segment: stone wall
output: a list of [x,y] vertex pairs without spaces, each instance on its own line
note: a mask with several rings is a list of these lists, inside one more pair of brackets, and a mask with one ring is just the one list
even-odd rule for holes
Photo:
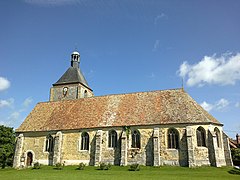
[[[50,89],[50,101],[54,101],[65,100],[77,99],[87,97],[91,97],[93,96],[93,92],[84,86],[80,84],[72,84],[68,85],[63,85],[55,86]],[[63,88],[67,88],[66,94],[64,94],[64,92]]]
[[233,163],[230,149],[229,140],[228,136],[223,132],[222,134],[223,138],[224,155],[227,167],[228,166],[233,166]]
[[[48,165],[59,163],[63,163],[66,165],[73,165],[82,162],[88,165],[99,165],[100,162],[110,163],[116,165],[128,165],[136,163],[149,166],[169,165],[178,166],[187,166],[192,167],[204,165],[222,166],[226,165],[225,159],[227,150],[223,144],[224,141],[222,137],[222,128],[218,127],[221,133],[221,146],[217,148],[215,136],[212,130],[216,127],[212,125],[201,125],[208,133],[206,133],[206,147],[197,147],[196,129],[200,126],[192,125],[187,126],[185,125],[172,126],[166,125],[158,126],[141,126],[129,127],[129,132],[125,131],[123,127],[95,129],[71,130],[48,132],[41,132],[23,133],[17,142],[14,163],[14,167],[20,167],[20,156],[24,155],[26,160],[27,153],[32,151],[33,157],[33,161]],[[168,130],[173,127],[179,132],[179,149],[168,149]],[[141,136],[140,140],[141,148],[131,148],[132,138],[131,134],[134,130],[138,130]],[[108,138],[110,130],[115,130],[117,133],[117,148],[108,148]],[[50,153],[45,151],[46,138],[49,133],[53,136],[55,141],[54,152]],[[87,132],[89,135],[89,150],[81,150],[81,136],[83,132]],[[26,165],[26,161],[22,164]]]

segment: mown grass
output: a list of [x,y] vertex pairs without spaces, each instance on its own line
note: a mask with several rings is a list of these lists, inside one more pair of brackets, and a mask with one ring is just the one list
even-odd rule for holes
[[0,180],[19,180],[28,179],[35,180],[39,179],[52,180],[56,179],[59,180],[65,179],[70,180],[74,179],[99,180],[103,179],[105,180],[109,179],[118,180],[129,180],[127,179],[136,180],[140,180],[145,179],[149,180],[154,179],[161,179],[165,180],[172,179],[170,180],[178,179],[176,180],[189,179],[207,179],[209,180],[214,179],[221,180],[236,179],[240,180],[240,175],[237,173],[231,173],[235,170],[231,167],[224,167],[220,168],[210,167],[192,168],[182,167],[144,167],[140,166],[140,171],[128,171],[128,167],[112,166],[110,170],[99,170],[95,167],[89,166],[82,170],[77,170],[77,166],[67,166],[60,170],[55,170],[54,167],[48,166],[43,166],[38,170],[34,170],[30,168],[27,169],[17,170],[10,168],[0,170]]

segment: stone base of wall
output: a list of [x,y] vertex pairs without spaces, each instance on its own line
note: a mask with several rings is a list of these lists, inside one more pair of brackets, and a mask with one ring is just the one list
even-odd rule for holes
[[81,163],[85,163],[83,164],[89,165],[90,161],[88,160],[63,160],[62,163],[64,163],[66,165],[79,165]]
[[179,166],[179,161],[175,160],[163,160],[162,163],[162,165],[173,166]]
[[196,166],[210,166],[211,165],[209,161],[210,160],[196,160]]

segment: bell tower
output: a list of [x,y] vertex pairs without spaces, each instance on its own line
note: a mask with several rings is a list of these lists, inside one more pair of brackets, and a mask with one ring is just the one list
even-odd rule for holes
[[76,51],[74,51],[71,55],[71,65],[72,67],[79,68],[80,58],[80,54]]
[[65,100],[75,99],[91,97],[93,96],[93,92],[91,88],[89,86],[85,78],[82,73],[79,65],[80,63],[80,53],[76,51],[74,51],[71,55],[71,65],[67,70],[56,83],[54,83],[50,90],[50,101],[54,101]]

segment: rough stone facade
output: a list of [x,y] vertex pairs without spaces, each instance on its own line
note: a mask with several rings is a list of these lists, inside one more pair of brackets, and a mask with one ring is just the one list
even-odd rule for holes
[[[223,143],[218,147],[214,135],[211,135],[213,128],[217,127],[222,132],[222,126],[206,125],[184,125],[174,126],[174,128],[179,132],[179,149],[168,149],[168,130],[173,127],[173,126],[164,126],[134,126],[130,127],[130,132],[127,134],[123,127],[95,129],[76,130],[26,133],[18,135],[14,163],[14,167],[27,166],[27,155],[30,151],[33,155],[33,162],[38,162],[42,164],[49,165],[59,163],[63,163],[66,165],[75,165],[82,162],[88,165],[98,165],[102,162],[118,165],[124,165],[124,166],[136,163],[143,165],[152,166],[170,165],[177,166],[187,166],[192,167],[206,165],[219,166],[226,166],[224,148]],[[197,147],[196,130],[199,126],[203,127],[206,131],[206,138],[207,142],[206,147]],[[131,148],[131,134],[134,130],[138,130],[140,134],[140,148]],[[108,148],[108,135],[111,130],[115,130],[117,133],[117,144],[116,148]],[[81,134],[86,131],[89,135],[89,150],[80,150],[81,144]],[[46,141],[47,134],[51,134],[54,138],[54,151],[51,153],[45,151]],[[223,142],[223,134],[221,132],[220,139]]]
[[[55,86],[50,89],[50,101],[68,100],[73,99],[77,99],[82,98],[91,97],[93,96],[93,92],[81,84],[75,84],[73,85],[67,85],[69,86],[63,85],[59,86],[55,87]],[[64,93],[64,89],[65,89],[67,88],[66,94]]]

